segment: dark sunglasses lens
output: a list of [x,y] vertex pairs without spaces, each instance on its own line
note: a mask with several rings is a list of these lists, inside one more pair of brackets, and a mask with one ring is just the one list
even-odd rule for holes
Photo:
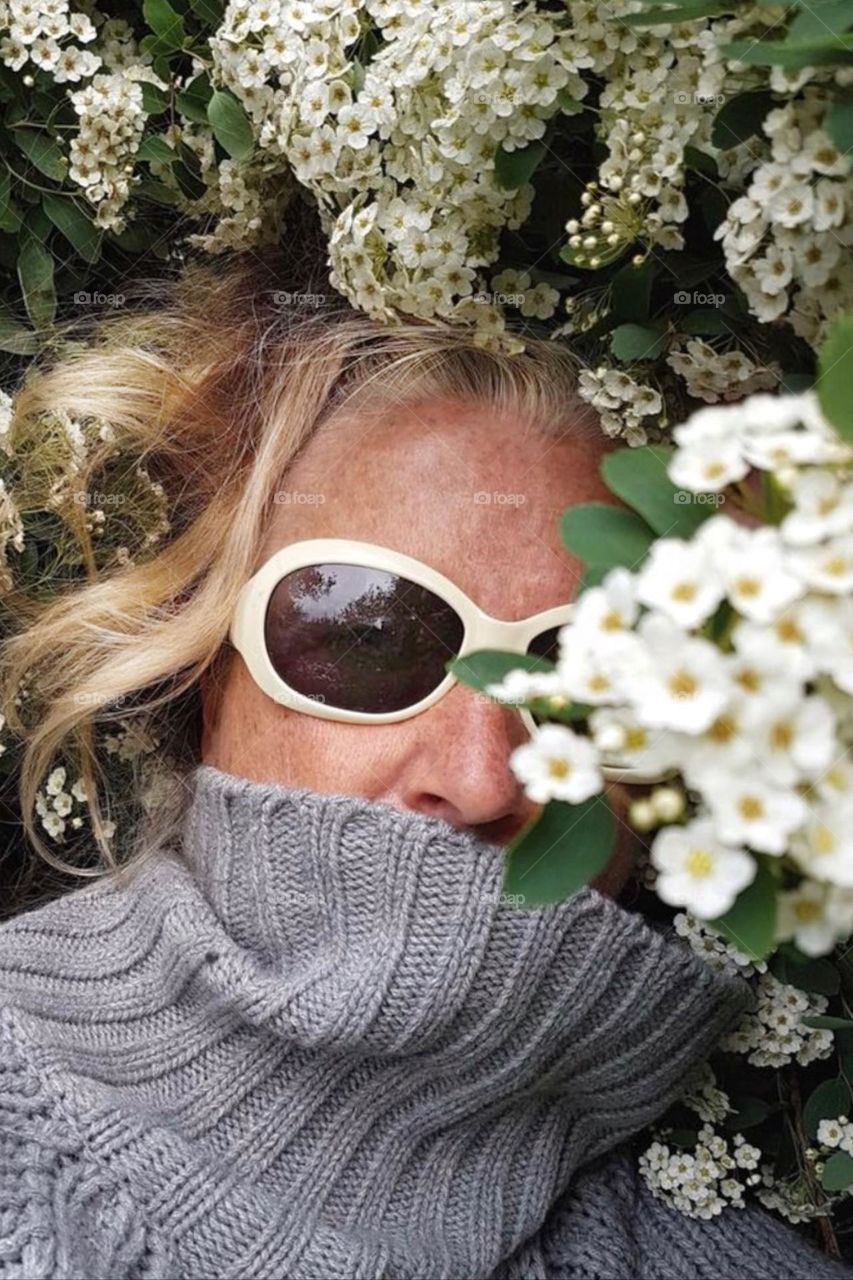
[[336,708],[376,714],[409,708],[433,691],[446,676],[445,663],[460,652],[465,627],[455,611],[431,591],[391,572],[351,565],[330,563],[302,568],[284,577],[276,586],[269,601],[265,621],[265,640],[270,661],[281,678],[296,692]]
[[559,649],[558,638],[561,627],[554,627],[546,630],[534,637],[528,645],[528,654],[545,658],[555,663],[559,655]]

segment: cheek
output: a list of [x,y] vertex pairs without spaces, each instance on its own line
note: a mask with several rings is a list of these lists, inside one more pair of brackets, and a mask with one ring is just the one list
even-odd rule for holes
[[368,727],[337,722],[295,712],[279,706],[257,688],[241,660],[235,661],[221,692],[218,713],[202,745],[202,761],[236,776],[318,791],[371,796],[382,794],[389,786],[399,762],[407,752],[407,725]]

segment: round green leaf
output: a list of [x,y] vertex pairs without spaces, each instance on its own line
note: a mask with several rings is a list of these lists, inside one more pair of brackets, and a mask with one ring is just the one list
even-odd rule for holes
[[500,682],[510,670],[519,669],[541,673],[554,671],[554,664],[545,657],[533,654],[515,654],[502,651],[484,649],[448,661],[446,667],[461,683],[478,690],[483,690],[488,684]]
[[234,94],[226,90],[214,90],[207,107],[207,116],[215,137],[230,157],[239,161],[247,161],[251,156],[254,145],[254,137],[251,124],[243,107]]
[[774,99],[771,91],[759,91],[742,93],[728,100],[717,114],[712,127],[712,142],[715,147],[722,149],[728,149],[748,140],[760,132],[763,121],[774,104]]
[[825,1119],[835,1119],[844,1114],[849,1114],[851,1100],[849,1087],[843,1079],[822,1081],[811,1093],[803,1107],[803,1121],[806,1131],[812,1138],[816,1138],[819,1122]]
[[742,891],[729,911],[709,922],[743,953],[751,958],[762,959],[772,951],[775,934],[776,916],[776,883],[775,878],[765,861],[759,858],[755,879]]
[[607,798],[597,794],[578,806],[552,800],[511,844],[508,851],[504,887],[506,893],[520,896],[525,907],[533,907],[560,902],[574,894],[607,865],[612,853],[615,834],[615,820]]
[[853,316],[845,316],[833,325],[819,355],[816,389],[822,410],[828,420],[848,442],[853,441]]
[[689,538],[702,522],[718,509],[712,504],[695,501],[696,495],[676,488],[668,477],[668,467],[674,452],[669,446],[655,445],[620,449],[606,455],[602,464],[602,474],[609,489],[640,514],[657,535]]
[[644,559],[654,539],[654,534],[646,522],[633,512],[603,503],[588,503],[567,509],[560,518],[560,533],[564,545],[586,565],[594,565],[608,569],[616,566],[637,567]]
[[661,325],[641,325],[630,323],[618,326],[611,332],[610,347],[617,359],[629,363],[645,360],[654,360],[662,353],[665,341],[665,327]]
[[542,141],[537,140],[524,147],[509,151],[504,150],[503,145],[499,145],[495,154],[495,179],[498,186],[510,189],[519,188],[529,181],[546,153],[547,148]]
[[845,1152],[837,1151],[826,1161],[821,1178],[822,1187],[829,1191],[841,1191],[853,1184],[853,1158]]

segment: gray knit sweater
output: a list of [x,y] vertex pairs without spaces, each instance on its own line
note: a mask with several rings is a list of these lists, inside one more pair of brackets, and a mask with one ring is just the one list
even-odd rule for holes
[[502,852],[443,822],[372,801],[249,782],[200,766],[179,840],[151,852],[130,878],[99,882],[13,920],[0,929],[0,1277],[141,1280],[145,1278],[286,1277],[292,1280],[575,1280],[687,1280],[694,1277],[851,1277],[853,1270],[825,1258],[786,1227],[756,1209],[730,1209],[710,1221],[691,1221],[655,1200],[637,1174],[626,1140],[668,1107],[688,1074],[752,1001],[746,982],[717,974],[678,942],[591,888],[556,907],[526,911],[501,898]]

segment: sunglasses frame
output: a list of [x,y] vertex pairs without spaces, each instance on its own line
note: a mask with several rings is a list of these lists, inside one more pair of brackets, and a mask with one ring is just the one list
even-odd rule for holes
[[[269,601],[278,583],[290,573],[313,565],[330,564],[355,565],[399,575],[433,592],[456,611],[465,631],[457,658],[488,647],[526,655],[529,643],[544,631],[567,624],[575,611],[572,603],[545,610],[516,621],[499,620],[481,609],[456,583],[422,561],[382,545],[340,538],[305,539],[283,546],[273,553],[241,588],[229,632],[229,640],[243,658],[251,676],[260,689],[281,706],[324,719],[359,724],[383,724],[399,722],[414,717],[436,704],[459,680],[449,672],[429,694],[410,707],[388,712],[369,713],[347,708],[336,708],[293,689],[272,666],[265,642],[265,620]],[[603,766],[602,773],[608,781],[642,782],[657,781],[660,776],[627,766]],[[536,721],[527,708],[516,707],[531,737],[536,731]]]

